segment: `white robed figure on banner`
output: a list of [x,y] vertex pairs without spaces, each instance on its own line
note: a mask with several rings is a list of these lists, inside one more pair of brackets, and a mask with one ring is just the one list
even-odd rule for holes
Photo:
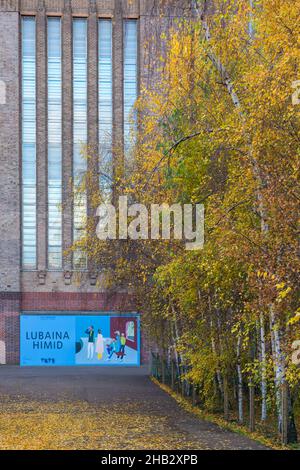
[[98,359],[101,360],[103,356],[104,348],[104,339],[101,331],[99,328],[96,340],[96,351]]

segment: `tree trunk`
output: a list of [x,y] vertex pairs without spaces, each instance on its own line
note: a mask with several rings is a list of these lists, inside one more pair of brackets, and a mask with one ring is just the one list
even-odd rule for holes
[[297,430],[294,419],[293,406],[293,398],[289,386],[288,388],[288,443],[297,443]]
[[180,375],[180,363],[182,363],[182,361],[180,355],[177,350],[177,343],[179,336],[176,311],[173,304],[171,302],[171,308],[173,315],[172,329],[171,331],[173,342],[174,354],[177,372],[177,376],[179,379]]
[[174,366],[174,361],[172,357],[171,362],[171,387],[173,391],[175,387],[175,381]]
[[282,416],[282,421],[281,438],[282,444],[285,445],[288,443],[288,393],[287,384],[286,382],[282,384],[281,389],[281,404],[282,408],[281,412]]
[[228,382],[227,377],[225,372],[224,377],[223,385],[224,393],[224,419],[228,421],[229,419],[229,405],[228,386]]
[[260,314],[260,343],[261,365],[261,421],[265,421],[267,417],[267,393],[266,370],[266,355],[265,334],[264,317],[262,311]]
[[252,383],[252,381],[249,385],[249,428],[250,432],[254,432],[255,430],[255,412],[254,387]]
[[272,339],[272,352],[274,364],[275,380],[276,398],[276,402],[278,417],[278,432],[281,436],[282,430],[282,398],[281,387],[285,380],[285,370],[280,340],[280,328],[276,321],[274,309],[272,304],[269,311],[270,319],[270,327]]
[[243,422],[243,381],[242,377],[241,360],[241,334],[238,335],[237,344],[237,366],[238,386],[238,420],[241,425]]
[[[211,341],[211,345],[212,351],[216,358],[217,357],[218,357],[215,339],[214,335],[213,322],[212,316],[212,312],[210,310],[210,321]],[[216,373],[217,381],[221,397],[223,397],[223,385],[221,372],[219,367],[217,367]]]

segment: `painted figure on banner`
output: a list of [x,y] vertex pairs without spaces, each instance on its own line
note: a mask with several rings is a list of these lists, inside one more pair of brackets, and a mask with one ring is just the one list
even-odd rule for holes
[[113,339],[110,339],[109,343],[107,345],[107,351],[108,359],[110,362],[115,352],[116,354],[116,341],[113,337]]
[[103,356],[104,348],[104,339],[102,333],[100,329],[98,329],[98,332],[96,340],[96,351],[98,359],[101,360]]
[[120,357],[122,360],[125,354],[125,348],[126,342],[126,338],[124,333],[122,333],[121,336],[120,340],[121,344],[120,351]]
[[95,327],[91,326],[84,332],[87,334],[88,334],[88,344],[87,357],[88,359],[92,359],[94,355],[94,328]]
[[121,340],[120,331],[115,331],[115,337],[116,345],[115,343],[117,357],[118,357],[118,353],[120,353],[121,345]]

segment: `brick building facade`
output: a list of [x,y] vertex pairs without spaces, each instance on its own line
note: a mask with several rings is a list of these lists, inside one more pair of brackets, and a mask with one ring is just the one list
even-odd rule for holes
[[[99,94],[98,19],[110,20],[112,26],[111,55],[112,77],[111,89],[112,107],[112,148],[123,144],[124,136],[124,66],[124,21],[135,20],[137,27],[137,90],[142,84],[151,85],[149,73],[151,65],[162,52],[159,38],[162,30],[167,30],[175,19],[183,14],[183,2],[143,0],[0,0],[0,187],[0,364],[19,364],[19,334],[20,314],[25,313],[73,312],[84,313],[135,311],[133,298],[125,292],[108,293],[96,282],[99,275],[87,266],[82,272],[80,285],[75,279],[75,269],[70,257],[64,257],[64,252],[70,245],[74,236],[73,215],[68,182],[72,176],[74,161],[74,130],[73,121],[74,113],[73,74],[74,62],[73,19],[85,19],[87,33],[86,82],[87,98],[86,109],[87,143],[97,154],[99,143]],[[61,199],[63,206],[61,222],[61,244],[62,262],[59,268],[49,267],[49,179],[49,105],[47,92],[49,45],[47,50],[47,22],[49,18],[59,18],[61,27],[61,161],[62,174]],[[25,148],[22,144],[22,137],[28,126],[22,112],[22,98],[22,94],[26,87],[22,81],[22,73],[28,73],[23,64],[22,47],[22,21],[24,17],[34,19],[35,29],[35,48],[32,53],[35,61],[35,94],[33,103],[35,110],[35,141],[34,180],[36,185],[34,203],[34,228],[22,230],[22,221],[26,223],[24,211],[28,210],[23,194],[26,188],[24,172]],[[30,257],[34,253],[33,266],[23,266],[26,238],[33,230],[35,234],[29,250]],[[142,335],[142,361],[146,361],[147,357]],[[26,170],[30,172],[30,163]]]

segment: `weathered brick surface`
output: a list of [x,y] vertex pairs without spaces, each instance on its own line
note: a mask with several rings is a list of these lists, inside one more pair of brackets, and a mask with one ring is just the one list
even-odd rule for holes
[[[112,47],[113,61],[113,147],[114,151],[118,156],[119,152],[118,149],[122,146],[123,142],[123,102],[122,98],[123,90],[123,46],[122,48],[123,40],[123,28],[122,19],[123,15],[122,8],[122,0],[115,0],[115,11],[112,25],[113,27],[113,43]],[[115,159],[115,167],[116,165],[116,157]]]
[[[62,100],[63,110],[62,131],[63,153],[63,192],[62,194],[64,211],[63,209],[62,225],[63,253],[67,250],[70,245],[72,238],[72,217],[71,188],[70,179],[72,175],[72,118],[71,120],[72,112],[72,20],[70,6],[70,2],[65,2],[65,8],[62,20]],[[71,256],[64,256],[63,263],[64,269],[68,270],[72,268],[71,261]]]
[[6,102],[0,106],[0,209],[0,291],[20,291],[20,222],[19,167],[19,87],[19,25],[18,12],[0,12],[0,79],[5,83],[6,91]]
[[27,292],[22,294],[22,302],[21,306],[22,310],[31,311],[77,311],[82,312],[87,311],[91,312],[93,311],[97,312],[102,311],[113,312],[129,312],[134,310],[134,297],[124,293],[106,293],[64,292]]
[[[90,12],[88,20],[88,137],[89,153],[90,157],[87,163],[89,172],[94,175],[94,184],[97,185],[99,180],[97,175],[98,169],[98,87],[98,22],[96,8],[96,1],[90,3]],[[93,215],[94,211],[91,206],[91,195],[89,190],[88,192],[88,201],[89,215]],[[91,260],[89,258],[88,263],[89,269],[93,270],[94,268]]]
[[21,295],[19,292],[2,292],[0,295],[0,364],[15,364],[19,363],[19,318]]
[[46,249],[47,245],[47,193],[45,189],[47,186],[47,136],[46,132],[47,114],[47,76],[46,65],[47,61],[46,46],[47,37],[46,32],[47,23],[46,19],[45,10],[41,4],[36,16],[36,53],[37,75],[37,149],[37,266],[39,270],[45,270],[47,263],[47,253]]
[[0,0],[0,11],[10,12],[11,11],[18,11],[18,9],[19,5],[17,0]]
[[19,101],[19,22],[18,13],[13,11],[15,5],[11,2],[1,2],[1,11],[5,6],[8,10],[0,13],[0,79],[5,83],[6,93],[6,101],[0,105],[0,225],[0,363],[17,363],[19,348],[19,298],[20,284],[20,207],[19,184]]

